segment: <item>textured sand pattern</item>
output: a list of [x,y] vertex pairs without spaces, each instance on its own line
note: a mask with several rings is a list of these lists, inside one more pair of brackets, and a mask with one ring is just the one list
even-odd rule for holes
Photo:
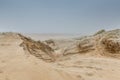
[[[75,38],[68,38],[70,39],[65,38],[57,39],[55,38],[42,41],[35,41],[32,36],[29,38],[17,33],[1,33],[0,36],[0,80],[120,80],[120,31],[118,28],[117,30],[107,31],[103,30],[99,31],[93,35]],[[43,34],[44,38],[46,37]],[[40,35],[39,38],[41,37]]]

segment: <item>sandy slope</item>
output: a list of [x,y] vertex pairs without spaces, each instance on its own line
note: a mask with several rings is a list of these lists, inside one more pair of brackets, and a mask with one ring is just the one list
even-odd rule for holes
[[79,55],[75,55],[73,56],[68,59],[61,61],[59,61],[53,64],[55,66],[53,67],[67,72],[73,75],[74,76],[82,78],[80,79],[83,80],[119,80],[120,78],[120,60],[108,58],[102,57],[101,58],[99,57],[95,58],[97,57],[83,56]]
[[0,38],[1,36],[0,43],[0,80],[74,80],[74,78],[68,74],[60,71],[58,70],[53,69],[51,66],[44,62],[40,60],[39,60],[33,56],[26,54],[25,53],[22,47],[19,46],[22,41],[21,40],[17,35],[17,37],[13,35],[1,35]]
[[[114,30],[116,31],[112,31],[101,34],[101,32],[98,33],[94,36],[90,36],[78,39],[58,39],[45,41],[41,42],[39,41],[35,41],[24,36],[20,36],[19,34],[11,33],[0,34],[0,80],[120,80],[120,61],[119,56],[120,58],[119,51],[119,34],[120,30]],[[53,62],[46,61],[46,59],[52,59],[55,58]],[[106,43],[102,44],[101,45],[102,40],[104,43],[104,38]],[[113,53],[114,50],[115,53]],[[109,37],[110,34],[110,39]],[[79,47],[78,45],[79,42]],[[109,56],[107,55],[110,54]]]

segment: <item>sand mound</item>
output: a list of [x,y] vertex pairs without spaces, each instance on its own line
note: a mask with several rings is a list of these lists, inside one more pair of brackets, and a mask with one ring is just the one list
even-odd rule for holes
[[[96,50],[100,52],[101,55],[105,55],[115,57],[120,57],[120,56],[117,55],[120,55],[120,30],[118,29],[116,30],[109,31],[99,35],[98,34],[95,38],[97,37],[97,38],[100,39],[96,42],[97,46],[96,44]],[[98,38],[98,36],[100,37]]]
[[[36,42],[32,40],[20,35],[21,34],[13,33],[3,33],[5,34],[0,34],[0,80],[76,80],[76,78],[70,74],[63,71],[57,69],[53,69],[51,65],[47,63],[46,63],[40,59],[36,58],[35,55],[39,53],[34,53],[39,49],[40,49],[42,54],[42,52],[46,54],[47,54],[47,51],[53,52],[51,51],[53,50],[44,44],[40,42]],[[28,50],[30,54],[29,54],[24,53],[27,51],[22,48],[28,49]],[[48,57],[52,58],[51,54],[50,52]],[[41,57],[45,59],[46,59],[46,57],[40,56],[41,59]],[[20,47],[20,43],[22,46],[24,47]],[[33,54],[34,56],[32,56]]]
[[97,54],[104,56],[116,57],[120,57],[119,54],[120,56],[120,29],[116,29],[118,30],[113,30],[109,31],[101,30],[96,33],[95,34],[91,36],[83,37],[77,42],[79,42],[78,47],[78,48],[81,54],[83,51],[83,53],[87,52],[85,53],[92,51],[96,51]]
[[[64,56],[77,54],[83,54],[91,52],[96,51],[96,52],[98,55],[107,56],[115,57],[115,56],[117,57],[119,55],[120,51],[120,31],[118,28],[117,30],[113,30],[109,31],[101,30],[94,34],[95,35],[88,36],[84,36],[80,38],[75,39],[58,40],[47,40],[46,39],[45,44],[49,46],[53,49],[54,53],[53,53],[54,55],[57,54]],[[97,56],[96,53],[95,55]]]
[[24,36],[19,34],[19,35],[23,41],[23,42],[20,46],[24,47],[24,50],[29,51],[27,52],[35,56],[40,59],[44,60],[45,61],[55,61],[54,52],[54,50],[50,47],[48,46],[50,45],[47,45],[40,41],[35,41],[30,38],[28,38]]
[[88,36],[84,37],[83,37],[80,39],[79,40],[77,47],[79,51],[79,53],[83,53],[88,52],[96,49],[94,47],[93,37],[90,36],[86,37]]
[[[70,47],[68,48],[75,51],[72,53],[88,53],[92,51],[92,52],[95,51],[97,51],[94,53],[98,53],[96,54],[104,56],[116,57],[120,57],[119,54],[120,56],[120,31],[118,28],[117,30],[113,30],[109,31],[101,30],[94,34],[95,35],[80,37],[82,38],[78,38],[74,40],[75,44],[74,44]],[[73,49],[72,46],[75,46]]]

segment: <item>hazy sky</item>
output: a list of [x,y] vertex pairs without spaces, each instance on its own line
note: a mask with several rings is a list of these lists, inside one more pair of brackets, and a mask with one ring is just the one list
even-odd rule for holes
[[83,33],[81,34],[87,33],[91,33],[96,31],[100,29],[111,29],[120,28],[120,0],[0,0],[0,31],[13,31],[17,32],[36,33]]

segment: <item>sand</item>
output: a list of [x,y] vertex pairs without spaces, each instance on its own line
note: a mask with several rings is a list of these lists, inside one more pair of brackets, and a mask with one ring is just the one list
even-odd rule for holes
[[0,80],[72,80],[76,79],[68,74],[68,73],[53,69],[50,65],[40,60],[35,57],[25,53],[25,52],[22,47],[18,46],[22,43],[22,41],[18,36],[9,34],[10,35],[1,35],[0,44]]
[[[111,31],[105,31],[101,33],[101,31],[97,34],[85,37],[76,38],[75,39],[73,35],[72,38],[67,38],[63,37],[57,38],[52,37],[52,39],[47,36],[45,38],[45,35],[37,35],[37,39],[41,39],[42,37],[40,36],[44,36],[44,40],[38,41],[34,40],[35,36],[34,35],[30,35],[31,39],[26,37],[26,35],[22,35],[17,33],[8,33],[0,34],[0,80],[120,80],[120,70],[119,41],[119,36],[120,30],[115,30]],[[106,40],[105,44],[101,44],[104,40],[105,39]],[[114,52],[112,51],[110,50],[114,50]],[[110,40],[111,42],[108,41]]]

